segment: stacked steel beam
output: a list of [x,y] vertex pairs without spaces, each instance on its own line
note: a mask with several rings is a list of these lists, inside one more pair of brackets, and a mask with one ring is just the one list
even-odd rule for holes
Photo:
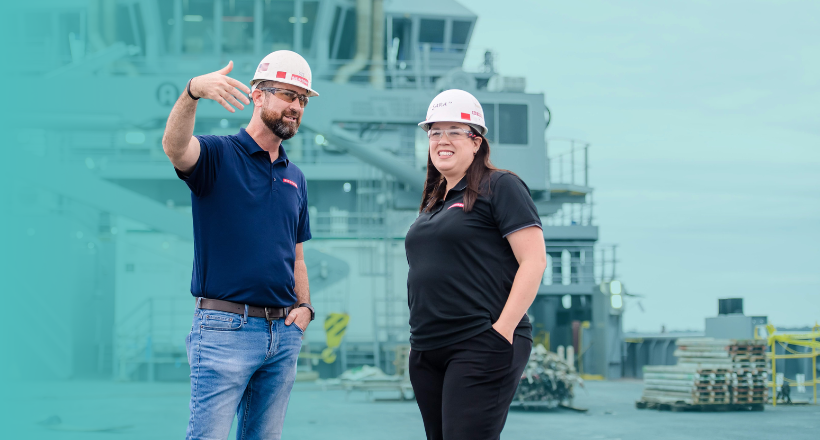
[[724,369],[697,369],[690,366],[645,366],[643,370],[645,387],[642,398],[644,402],[663,403],[683,403],[695,405],[706,404],[721,404],[730,403],[731,398],[730,389],[733,378],[731,371]]

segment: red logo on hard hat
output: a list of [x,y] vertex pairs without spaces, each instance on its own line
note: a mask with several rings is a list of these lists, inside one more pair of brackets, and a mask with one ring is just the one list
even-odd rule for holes
[[483,118],[483,116],[480,112],[476,111],[472,111],[472,115],[478,116]]
[[293,186],[298,189],[298,187],[296,183],[288,179],[282,179],[283,181],[284,182]]
[[307,79],[301,76],[294,74],[292,74],[291,77],[292,80],[295,80],[301,83],[306,86],[308,86],[309,82]]
[[464,205],[463,203],[455,203],[449,207],[448,210],[454,208],[458,207],[463,209]]
[[280,78],[284,79],[287,77],[287,73],[283,71],[278,71],[276,74],[276,78]]
[[261,72],[267,71],[268,67],[269,67],[269,63],[261,63],[258,68],[258,71],[263,71]]
[[471,120],[470,114],[468,113],[463,113],[462,111],[461,115],[461,119],[470,120]]

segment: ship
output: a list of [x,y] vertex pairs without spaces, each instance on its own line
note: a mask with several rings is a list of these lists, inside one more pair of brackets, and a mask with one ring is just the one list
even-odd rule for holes
[[[35,100],[21,103],[19,124],[10,128],[18,133],[20,198],[38,202],[17,206],[12,219],[20,246],[32,250],[18,255],[27,268],[51,261],[56,268],[49,277],[20,273],[16,283],[54,314],[56,325],[33,336],[42,342],[24,347],[26,358],[51,359],[20,372],[40,378],[102,377],[125,381],[187,380],[189,374],[185,346],[194,306],[190,291],[193,244],[190,192],[175,174],[160,145],[167,116],[190,78],[222,68],[233,60],[232,77],[247,83],[260,60],[271,51],[286,49],[301,53],[311,65],[317,98],[312,98],[297,135],[283,144],[289,157],[307,176],[312,239],[305,244],[312,299],[317,314],[305,337],[298,371],[326,379],[363,365],[376,366],[388,374],[398,374],[409,337],[404,236],[418,214],[429,143],[417,125],[437,92],[458,87],[478,97],[486,117],[494,164],[517,173],[527,184],[542,220],[548,267],[529,314],[536,344],[573,353],[579,372],[589,377],[616,379],[622,375],[622,319],[627,291],[617,272],[617,246],[600,244],[589,171],[590,144],[581,140],[549,138],[550,109],[545,94],[528,92],[526,76],[499,73],[491,50],[479,65],[464,65],[478,16],[455,0],[89,0],[20,5],[20,90],[37,90],[51,83],[47,109]],[[251,110],[229,113],[215,102],[200,102],[194,134],[234,135],[249,122]],[[345,316],[332,341],[323,324]]]

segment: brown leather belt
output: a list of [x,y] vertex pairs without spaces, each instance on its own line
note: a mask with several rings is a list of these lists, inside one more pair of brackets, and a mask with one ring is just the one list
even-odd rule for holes
[[[244,315],[245,311],[245,304],[241,304],[223,300],[202,298],[198,301],[198,308],[203,309],[219,311]],[[248,305],[247,309],[249,317],[256,317],[265,318],[269,320],[284,318],[296,307],[292,306],[281,308],[252,306]]]

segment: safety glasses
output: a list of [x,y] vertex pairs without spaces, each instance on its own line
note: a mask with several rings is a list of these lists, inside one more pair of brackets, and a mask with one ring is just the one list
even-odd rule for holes
[[463,140],[469,138],[475,138],[476,136],[472,131],[465,129],[452,129],[444,130],[432,129],[427,132],[429,140],[434,141],[439,141],[446,135],[450,141]]
[[308,103],[309,99],[307,95],[300,94],[289,89],[269,87],[265,87],[263,88],[259,88],[259,90],[266,91],[271,93],[278,98],[286,102],[291,103],[298,98],[300,106],[304,109]]

